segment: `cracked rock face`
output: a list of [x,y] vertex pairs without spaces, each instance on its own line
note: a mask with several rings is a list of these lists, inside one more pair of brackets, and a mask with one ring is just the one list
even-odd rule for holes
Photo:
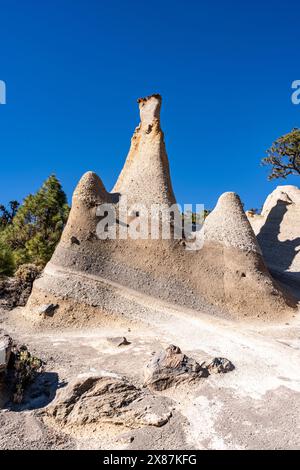
[[171,416],[171,413],[168,399],[152,396],[122,378],[107,376],[89,376],[85,375],[76,379],[65,388],[61,390],[54,402],[48,407],[47,415],[53,418],[58,422],[65,425],[83,425],[91,423],[111,423],[133,428],[145,425],[157,426],[159,427],[167,423]]

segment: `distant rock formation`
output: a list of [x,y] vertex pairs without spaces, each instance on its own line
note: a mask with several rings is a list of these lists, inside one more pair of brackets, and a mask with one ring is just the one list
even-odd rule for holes
[[300,285],[300,191],[298,187],[289,185],[278,186],[267,198],[260,215],[248,215],[249,220],[257,237],[258,242],[261,248],[265,260],[272,273],[283,281],[294,282]]
[[[74,305],[87,305],[109,315],[136,317],[141,318],[141,306],[132,300],[130,292],[136,292],[199,311],[221,314],[225,312],[239,316],[277,317],[286,312],[290,312],[290,301],[272,279],[265,265],[253,231],[244,213],[238,196],[233,193],[226,193],[221,196],[215,210],[207,217],[202,232],[195,237],[204,245],[198,250],[188,250],[194,243],[182,235],[182,240],[174,237],[174,219],[167,220],[164,211],[159,218],[160,224],[170,229],[171,237],[164,238],[160,232],[158,238],[136,239],[130,236],[126,240],[120,235],[122,228],[138,223],[143,217],[138,210],[132,212],[127,220],[121,210],[122,202],[127,198],[128,205],[142,204],[147,208],[154,204],[163,204],[167,211],[173,207],[173,217],[179,214],[174,208],[175,200],[171,182],[169,167],[160,120],[161,97],[157,94],[139,100],[141,122],[134,132],[129,153],[123,169],[112,192],[107,191],[98,176],[91,172],[86,173],[81,179],[73,195],[71,212],[60,242],[50,262],[46,267],[42,276],[35,283],[28,305],[28,312],[35,312],[43,304],[70,304],[70,310],[74,311]],[[116,238],[98,239],[97,225],[104,215],[99,214],[99,209],[108,202],[115,208],[117,217],[115,225]],[[58,309],[49,323],[62,315],[62,309]]]

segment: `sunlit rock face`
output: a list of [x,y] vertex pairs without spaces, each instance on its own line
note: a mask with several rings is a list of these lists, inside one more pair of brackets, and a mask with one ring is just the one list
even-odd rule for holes
[[160,95],[153,95],[148,97],[139,99],[138,102],[140,113],[140,123],[133,135],[129,152],[123,169],[120,174],[113,191],[127,197],[128,202],[131,204],[137,203],[144,204],[149,207],[153,204],[165,204],[169,206],[176,203],[171,181],[168,159],[165,146],[164,137],[160,124],[160,113],[162,100]]

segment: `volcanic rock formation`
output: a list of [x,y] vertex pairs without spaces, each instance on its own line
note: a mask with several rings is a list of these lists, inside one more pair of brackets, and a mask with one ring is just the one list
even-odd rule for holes
[[203,361],[199,363],[194,359],[185,355],[178,346],[173,345],[169,345],[166,349],[155,354],[151,359],[144,369],[144,385],[151,390],[160,391],[184,382],[194,382],[203,378],[207,378],[211,374],[226,373],[234,370],[234,365],[227,358],[217,357],[207,361]]
[[165,147],[164,138],[160,125],[160,117],[161,99],[160,95],[154,95],[149,97],[138,100],[139,105],[141,122],[135,131],[131,141],[131,146],[125,164],[113,189],[113,193],[118,193],[123,196],[127,197],[129,204],[144,204],[149,207],[152,204],[165,204],[169,206],[176,203],[172,187],[170,175],[168,159]]
[[198,380],[201,378],[206,378],[209,374],[208,370],[193,359],[187,356],[181,352],[180,348],[174,345],[170,345],[165,350],[161,351],[152,357],[150,361],[146,366],[144,370],[144,386],[148,387],[152,390],[158,390],[160,391],[183,382],[190,382]]
[[291,281],[300,284],[300,190],[295,186],[286,185],[279,186],[267,197],[260,215],[253,215],[248,216],[250,222],[256,235],[265,260],[269,268],[274,275],[279,276],[281,280]]
[[[196,234],[196,242],[187,238],[178,239],[174,235],[178,212],[172,187],[163,133],[160,126],[161,98],[158,94],[139,100],[141,122],[134,132],[129,153],[123,169],[112,192],[108,193],[99,177],[90,171],[82,177],[73,195],[71,212],[60,242],[51,260],[46,267],[42,276],[35,283],[28,305],[27,312],[34,312],[40,304],[57,303],[73,310],[80,304],[110,315],[146,318],[149,314],[141,312],[141,305],[133,300],[131,293],[138,293],[200,311],[217,312],[224,311],[241,315],[275,317],[290,309],[285,295],[274,282],[265,265],[254,234],[242,208],[239,198],[233,193],[225,193],[220,199],[214,211],[209,215],[201,232]],[[157,217],[161,228],[169,229],[171,237],[164,237],[160,229],[158,236],[149,237],[150,231],[149,224],[143,233],[141,222],[149,219],[149,213],[145,213],[137,206],[142,204],[148,210],[158,204],[164,206]],[[116,220],[106,226],[109,237],[99,237],[99,226],[106,217],[103,205],[115,208]],[[124,236],[123,229],[134,227],[147,237]],[[127,213],[122,209],[125,200],[130,208]],[[54,315],[54,320],[63,314],[61,308]],[[195,250],[198,244],[201,249]]]

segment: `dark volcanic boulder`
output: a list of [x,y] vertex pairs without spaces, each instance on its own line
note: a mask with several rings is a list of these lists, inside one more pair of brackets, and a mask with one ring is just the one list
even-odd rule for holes
[[231,361],[225,358],[221,357],[216,357],[210,362],[206,366],[210,374],[217,373],[226,373],[231,371],[235,368]]
[[190,382],[205,378],[214,373],[225,373],[233,370],[234,366],[228,359],[220,357],[214,358],[210,362],[202,361],[200,364],[193,359],[182,353],[179,347],[171,345],[166,349],[156,354],[147,365],[144,370],[144,385],[150,389],[160,391],[186,381]]
[[170,345],[167,349],[156,354],[145,368],[144,373],[144,385],[154,390],[163,390],[184,381],[193,381],[202,377],[206,377],[210,374],[207,369],[203,367],[193,359],[182,353],[179,347],[172,345]]

